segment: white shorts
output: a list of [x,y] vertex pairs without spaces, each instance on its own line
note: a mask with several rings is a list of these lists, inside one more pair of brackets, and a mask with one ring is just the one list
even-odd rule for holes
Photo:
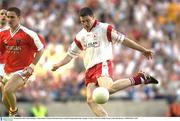
[[4,64],[0,64],[0,76],[2,76],[3,78],[4,72]]
[[3,82],[4,84],[11,78],[15,75],[19,75],[23,80],[27,80],[27,77],[24,77],[23,74],[23,70],[20,70],[13,72],[9,74],[4,73],[3,78]]

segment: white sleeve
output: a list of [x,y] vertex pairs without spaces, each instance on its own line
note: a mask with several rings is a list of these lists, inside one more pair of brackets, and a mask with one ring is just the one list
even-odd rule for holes
[[78,56],[79,56],[80,52],[81,54],[81,49],[77,46],[75,42],[73,40],[73,42],[68,50],[67,54],[74,58]]
[[25,27],[21,26],[21,29],[31,37],[34,42],[35,46],[36,46],[38,51],[39,51],[44,48],[44,46],[39,37],[38,38],[38,34],[31,30]]
[[119,43],[118,44],[123,42],[125,38],[125,35],[113,29],[112,28],[111,35],[113,44]]

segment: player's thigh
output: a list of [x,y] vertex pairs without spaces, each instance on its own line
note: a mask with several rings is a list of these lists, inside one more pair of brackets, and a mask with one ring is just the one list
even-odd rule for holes
[[4,84],[2,84],[1,87],[1,92],[3,98],[4,92]]
[[0,89],[1,89],[3,84],[1,75],[0,77]]
[[95,83],[88,83],[86,90],[87,102],[92,101],[92,94],[94,90],[96,87]]
[[2,97],[1,98],[3,102],[6,101],[6,97],[4,96],[5,94],[4,88],[5,86],[3,83],[1,89]]
[[23,86],[24,86],[25,83],[21,76],[17,74],[14,75],[9,79],[5,85],[4,89],[9,91],[12,92],[16,91],[17,89]]
[[98,81],[98,85],[101,87],[106,87],[104,88],[110,89],[112,87],[113,83],[113,81],[111,77],[106,76],[102,76],[97,79]]
[[0,64],[0,89],[1,87],[1,86],[3,82],[2,83],[4,72],[4,64]]

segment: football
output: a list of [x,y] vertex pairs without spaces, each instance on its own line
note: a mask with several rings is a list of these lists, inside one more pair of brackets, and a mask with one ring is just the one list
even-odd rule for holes
[[107,102],[109,99],[109,93],[108,89],[107,89],[104,87],[97,87],[93,92],[92,98],[94,99],[92,100],[99,104],[103,104]]

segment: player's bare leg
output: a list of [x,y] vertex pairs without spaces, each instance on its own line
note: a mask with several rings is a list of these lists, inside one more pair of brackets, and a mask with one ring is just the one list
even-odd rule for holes
[[0,74],[0,89],[3,84],[2,80],[3,78]]
[[4,77],[0,76],[0,86],[2,94],[2,101],[8,111],[10,107],[8,100],[5,98],[4,98],[3,94],[4,96],[4,87],[3,78]]
[[120,90],[122,90],[131,86],[132,86],[131,81],[127,78],[123,79],[120,79],[115,81],[112,86],[109,90],[109,93],[112,94]]
[[0,88],[2,92],[3,80],[2,82],[3,78],[0,74]]
[[92,98],[92,95],[93,91],[96,87],[94,83],[89,83],[87,86],[87,102],[89,106],[95,115],[101,117],[106,117],[109,115],[107,113],[101,105],[94,102]]
[[16,99],[15,92],[18,88],[23,86],[24,85],[24,81],[19,75],[15,75],[9,80],[8,80],[4,88],[4,98],[7,98],[10,105],[10,109],[9,112],[11,116],[11,114],[14,115],[17,113]]
[[8,100],[3,96],[4,94],[4,86],[3,79],[0,75],[0,86],[2,94],[2,101],[8,111],[9,111],[10,107]]
[[118,91],[128,87],[131,86],[131,82],[128,78],[126,79],[121,79],[114,82],[113,81],[111,77],[103,76],[105,77],[100,77],[98,78],[98,82],[99,86],[104,87],[108,89],[110,93],[111,94]]
[[10,107],[10,105],[7,99],[4,95],[4,84],[1,85],[2,97],[2,101],[8,111],[9,111]]
[[105,76],[101,76],[103,77],[99,77],[98,80],[98,84],[100,87],[104,87],[108,89],[109,90],[110,90],[113,84],[113,81],[111,77]]
[[126,88],[132,86],[142,84],[158,84],[158,81],[153,77],[143,72],[140,72],[138,73],[132,77],[131,78],[121,79],[118,80],[114,82],[112,86],[109,90],[110,94],[112,94],[118,91]]

